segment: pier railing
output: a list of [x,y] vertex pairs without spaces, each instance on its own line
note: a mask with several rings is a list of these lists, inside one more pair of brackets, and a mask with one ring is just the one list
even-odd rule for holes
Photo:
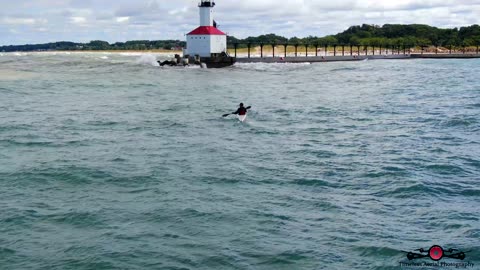
[[[282,57],[293,56],[297,57],[322,56],[341,56],[396,55],[409,55],[413,53],[426,54],[458,54],[473,53],[478,55],[480,45],[473,47],[448,45],[444,46],[435,45],[433,46],[419,45],[421,46],[403,44],[395,45],[368,45],[346,44],[306,44],[290,43],[278,44],[273,42],[271,43],[234,43],[228,47],[230,54],[237,57],[240,50],[245,54],[247,58],[258,57],[262,58],[269,57]],[[283,52],[276,51],[276,48],[283,48]]]

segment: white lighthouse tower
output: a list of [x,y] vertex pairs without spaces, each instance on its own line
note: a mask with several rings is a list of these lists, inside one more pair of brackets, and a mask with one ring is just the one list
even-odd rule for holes
[[200,22],[200,26],[194,30],[187,34],[187,48],[183,54],[193,56],[197,55],[201,57],[216,57],[222,53],[227,53],[227,35],[218,29],[217,30],[216,24],[213,19],[213,8],[215,4],[214,0],[202,0],[199,4]]

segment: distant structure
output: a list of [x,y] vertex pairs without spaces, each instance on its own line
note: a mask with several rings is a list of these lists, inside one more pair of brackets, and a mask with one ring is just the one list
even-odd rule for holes
[[216,3],[212,0],[201,0],[198,6],[200,13],[200,26],[194,30],[187,34],[187,46],[183,51],[183,57],[176,55],[174,59],[161,62],[159,61],[160,66],[187,66],[192,63],[203,67],[212,68],[221,68],[233,65],[236,61],[236,57],[232,57],[228,54],[227,47],[227,35],[217,28],[217,24],[213,19],[213,8]]
[[184,55],[204,57],[213,57],[211,58],[219,57],[222,53],[226,55],[227,49],[227,35],[218,29],[216,23],[213,18],[213,9],[216,3],[212,0],[203,0],[199,3],[200,21],[200,26],[194,30],[187,34],[187,47],[184,51]]

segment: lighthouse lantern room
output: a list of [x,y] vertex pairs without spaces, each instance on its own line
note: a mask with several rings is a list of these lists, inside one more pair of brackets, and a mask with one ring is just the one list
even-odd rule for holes
[[187,48],[183,54],[193,56],[197,55],[201,57],[215,57],[227,51],[227,35],[221,31],[216,27],[216,23],[213,19],[213,8],[216,3],[212,0],[202,0],[199,4],[200,22],[200,26],[194,30],[187,34]]

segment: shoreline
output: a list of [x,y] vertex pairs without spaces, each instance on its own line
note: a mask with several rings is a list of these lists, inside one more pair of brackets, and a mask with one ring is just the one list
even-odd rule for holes
[[[38,51],[26,51],[4,52],[0,52],[2,54],[53,54],[57,53],[74,54],[88,53],[97,54],[149,54],[172,55],[178,54],[183,56],[183,51],[179,50],[174,50],[154,49],[152,50],[60,50]],[[310,47],[307,49],[303,46],[299,46],[297,52],[298,57],[304,56],[308,53],[308,56],[334,56],[334,48],[330,46],[326,49],[320,46],[316,52],[315,47]],[[357,47],[353,48],[353,55],[364,56],[367,50],[369,55],[376,54],[374,55],[391,54],[397,54],[397,50],[387,49],[380,51],[378,47],[375,48],[371,47],[366,48],[362,46],[359,52]],[[422,51],[425,54],[450,54],[449,50],[440,46],[437,51],[433,48],[428,48]],[[344,56],[350,55],[350,47],[345,46],[343,50],[341,46],[338,46],[335,51],[337,56],[344,54]],[[256,46],[250,48],[250,55],[253,57],[259,57],[262,53],[260,46]],[[275,56],[281,57],[284,56],[285,52],[284,46],[275,46]],[[236,52],[238,57],[248,57],[248,48],[238,48]],[[273,57],[273,50],[271,46],[263,48],[263,57]],[[287,56],[295,56],[295,50],[293,46],[289,46],[286,51]],[[465,51],[465,54],[477,54],[476,48],[472,47],[468,47]],[[422,50],[417,48],[406,50],[410,54],[421,54]],[[235,49],[229,47],[227,50],[231,56],[235,56]],[[461,50],[452,50],[452,54],[464,54],[464,52]],[[399,54],[403,54],[403,50],[400,50]]]
[[[243,48],[236,52],[236,63],[305,63],[328,62],[360,61],[364,60],[425,59],[479,59],[480,55],[475,52],[452,51],[451,54],[444,51],[432,52],[428,50],[423,51],[419,50],[404,51],[366,50],[353,50],[351,55],[349,50],[336,50],[336,55],[332,49],[326,51],[323,49],[317,51],[313,50],[304,51],[298,50],[297,56],[292,50],[287,50],[286,55],[284,50],[279,50],[275,49],[275,55],[273,55],[273,50],[269,49],[263,50],[263,57],[260,51],[252,48],[249,55]],[[54,55],[58,54],[63,55],[79,55],[84,54],[97,55],[102,58],[112,55],[127,57],[155,58],[155,61],[161,61],[171,59],[177,54],[182,55],[181,51],[159,50],[92,50],[72,51],[65,50],[61,51],[48,51],[16,52],[0,53],[0,57],[10,55],[15,56]],[[230,56],[235,56],[235,53],[229,50]]]
[[58,51],[27,51],[5,52],[0,52],[0,54],[57,54],[80,54],[84,53],[93,54],[139,54],[137,55],[146,54],[152,54],[167,55],[182,54],[182,51],[155,50],[100,50],[88,50],[78,51],[60,50]]

